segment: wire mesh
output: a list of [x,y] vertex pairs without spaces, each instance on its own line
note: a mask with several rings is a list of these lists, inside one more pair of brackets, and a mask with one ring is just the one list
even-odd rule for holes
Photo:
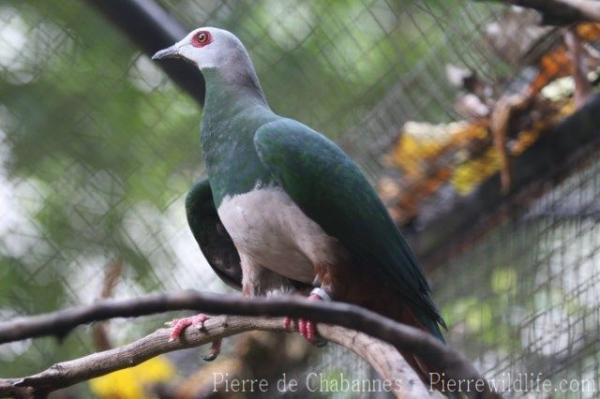
[[[257,69],[267,96],[277,112],[295,117],[336,139],[358,158],[365,169],[375,177],[381,173],[381,153],[396,137],[407,118],[436,122],[447,121],[455,114],[450,100],[456,91],[447,80],[444,68],[446,63],[459,63],[496,79],[515,70],[513,66],[508,66],[499,55],[492,53],[477,34],[498,17],[498,8],[464,1],[396,2],[386,0],[346,2],[299,2],[291,1],[227,2],[163,1],[162,4],[179,20],[192,27],[210,24],[233,30],[247,46]],[[474,47],[480,51],[470,51]]]
[[[600,249],[598,217],[599,163],[595,158],[582,162],[559,184],[526,206],[515,204],[511,207],[511,218],[478,239],[469,238],[471,249],[440,267],[432,277],[439,302],[443,304],[443,312],[451,326],[449,336],[452,343],[463,350],[499,387],[509,391],[508,397],[522,397],[527,386],[532,397],[545,396],[589,398],[598,396],[598,334],[599,328],[597,287],[600,261]],[[543,391],[537,379],[553,381],[549,391]],[[531,381],[525,384],[527,376]]]
[[[200,108],[168,80],[163,72],[85,2],[4,0],[0,9],[0,320],[95,301],[106,283],[105,271],[118,262],[125,266],[112,296],[131,297],[153,291],[171,291],[187,288],[222,292],[226,290],[207,265],[185,224],[183,198],[192,181],[202,173],[199,139]],[[161,5],[190,29],[204,24],[228,28],[238,35],[250,51],[267,96],[275,111],[298,119],[335,139],[362,165],[400,222],[409,226],[421,209],[401,196],[440,171],[462,166],[463,180],[446,176],[416,202],[425,202],[435,191],[434,208],[443,208],[449,190],[460,195],[501,167],[495,156],[472,166],[468,161],[493,147],[489,129],[476,125],[462,142],[482,141],[477,150],[453,142],[469,120],[457,104],[466,89],[448,76],[452,65],[485,82],[484,107],[507,91],[517,92],[532,81],[531,66],[562,42],[562,33],[533,25],[533,14],[499,5],[464,0],[436,1],[355,0],[338,2],[285,0],[239,1],[160,0]],[[595,284],[598,272],[598,161],[588,161],[533,202],[509,209],[510,218],[470,243],[467,250],[437,268],[431,276],[436,298],[450,326],[449,340],[496,381],[521,372],[540,372],[555,381],[565,378],[598,381],[597,337],[599,324]],[[59,343],[50,337],[0,346],[0,376],[23,376],[55,362],[97,350],[92,327],[77,330]],[[365,364],[346,352],[332,347],[303,357],[301,367],[289,371],[304,376],[310,369],[325,370],[333,380],[340,371],[361,379],[371,374]],[[110,340],[116,344],[129,341],[164,322],[163,316],[136,321],[116,320],[110,324]],[[196,351],[171,356],[182,379],[202,366]],[[579,389],[555,397],[594,397],[594,391]],[[99,393],[82,384],[73,392],[84,397]],[[463,231],[454,239],[463,246],[468,235]],[[323,396],[354,397],[358,394],[330,393]],[[417,138],[405,149],[403,138]],[[225,352],[240,350],[230,344]]]

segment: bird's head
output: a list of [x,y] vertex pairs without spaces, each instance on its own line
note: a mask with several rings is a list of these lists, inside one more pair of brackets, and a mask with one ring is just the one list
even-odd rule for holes
[[212,27],[202,27],[194,30],[188,34],[180,41],[169,47],[156,52],[152,57],[153,61],[168,58],[178,58],[190,61],[196,65],[199,69],[216,68],[229,64],[241,55],[247,54],[242,44],[236,36],[225,30]]

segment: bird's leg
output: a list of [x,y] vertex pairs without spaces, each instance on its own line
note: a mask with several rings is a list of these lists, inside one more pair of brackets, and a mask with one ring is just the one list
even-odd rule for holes
[[[299,333],[308,341],[312,343],[317,343],[316,340],[317,336],[316,329],[316,323],[312,321],[304,319],[299,319],[296,324]],[[313,289],[307,299],[310,300],[323,300],[330,301],[331,299],[328,293],[323,289],[319,287]],[[284,319],[284,329],[289,330],[292,325],[293,321],[289,316]]]
[[[205,314],[199,314],[192,316],[179,319],[176,319],[166,323],[168,326],[172,327],[169,339],[169,341],[173,341],[181,337],[186,328],[190,326],[197,326],[201,330],[205,330],[204,324],[210,317]],[[212,342],[210,351],[207,355],[203,357],[204,360],[209,361],[216,359],[220,352],[221,348],[221,339],[218,339]]]
[[[243,273],[242,286],[242,294],[247,297],[258,296],[270,296],[291,294],[296,291],[287,278],[281,276],[259,265],[254,264],[250,259],[242,258],[241,264]],[[284,328],[288,330],[294,325],[303,337],[304,336],[309,342],[317,344],[316,339],[316,327],[314,322],[302,319],[296,320],[286,317],[283,323]],[[314,288],[307,299],[312,300],[330,300],[330,297],[324,289],[320,288]],[[321,285],[319,280],[315,279],[313,285],[317,286]]]

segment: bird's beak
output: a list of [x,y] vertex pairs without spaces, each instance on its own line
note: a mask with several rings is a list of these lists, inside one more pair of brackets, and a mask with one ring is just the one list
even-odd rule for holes
[[181,56],[179,53],[179,48],[178,43],[167,48],[160,50],[157,52],[152,56],[152,60],[157,60],[169,58],[180,58]]

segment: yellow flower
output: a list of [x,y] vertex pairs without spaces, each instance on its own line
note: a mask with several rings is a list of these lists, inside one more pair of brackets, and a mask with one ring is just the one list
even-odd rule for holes
[[175,370],[172,365],[165,357],[160,356],[151,359],[134,367],[121,370],[93,379],[89,381],[90,388],[94,394],[101,398],[120,399],[143,399],[151,397],[145,392],[145,387],[152,384],[167,381],[175,374]]

